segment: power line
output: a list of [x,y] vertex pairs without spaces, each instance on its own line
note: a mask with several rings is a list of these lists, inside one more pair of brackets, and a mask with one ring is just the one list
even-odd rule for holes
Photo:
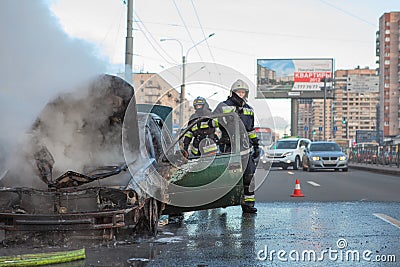
[[175,63],[172,63],[161,54],[158,50],[153,44],[149,38],[139,24],[137,24],[137,25],[142,32],[144,36],[152,47],[156,53],[160,55],[167,63],[172,65]]
[[[206,44],[208,48],[209,52],[214,63],[215,63],[215,58],[211,50],[207,39],[208,39],[202,26],[197,10],[193,1],[194,0],[191,0],[191,3],[195,13],[196,17],[197,20],[203,34],[204,39],[206,40]],[[220,69],[219,71],[218,65],[215,65],[217,70],[219,74],[219,76],[221,83],[222,83],[220,75]]]
[[197,10],[193,1],[194,0],[191,0],[191,3],[195,13],[196,17],[197,20],[203,34],[204,39],[206,39],[206,43],[212,59],[215,64],[215,59],[213,54],[210,48],[206,35],[201,23]]
[[[148,31],[146,25],[142,22],[140,18],[137,14],[138,13],[134,12],[136,16],[143,26],[145,30],[146,31],[147,31],[154,43],[156,43],[159,48],[160,49],[173,61],[174,61],[173,57],[168,54],[164,49],[163,47],[159,45],[158,41],[154,38],[150,31]],[[149,42],[150,44],[156,51],[167,63],[172,64],[171,61],[168,60],[163,56],[161,54],[149,39],[146,34],[140,26],[139,24],[136,25],[141,29],[146,38]]]
[[[325,36],[310,36],[302,35],[286,34],[278,33],[264,32],[252,31],[236,29],[222,28],[208,27],[204,27],[202,28],[217,32],[220,31],[239,33],[246,34],[250,34],[266,36],[274,36],[292,38],[312,39],[319,40],[328,40],[344,42],[349,42],[370,43],[365,41],[359,40],[353,40],[346,38],[332,38]],[[175,27],[184,27],[183,25],[172,23],[150,22],[145,22],[148,24],[152,24],[168,26]],[[200,27],[198,26],[189,25],[188,27],[191,28],[200,29]]]
[[[195,44],[195,42],[189,30],[181,13],[175,1],[176,0],[173,0],[174,5],[183,24],[193,44],[194,46]],[[195,45],[194,49],[195,48],[202,62],[203,60],[202,58],[197,47]]]
[[319,1],[331,7],[344,13],[345,14],[350,16],[374,27],[375,28],[376,28],[376,24],[370,22],[360,17],[349,12],[326,1],[322,0]]

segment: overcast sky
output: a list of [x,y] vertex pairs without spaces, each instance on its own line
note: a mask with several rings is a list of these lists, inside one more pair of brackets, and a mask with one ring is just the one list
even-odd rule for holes
[[[399,0],[301,0],[252,0],[248,1],[228,0],[135,0],[134,5],[134,67],[136,71],[159,72],[165,69],[181,62],[181,48],[177,42],[159,42],[160,38],[176,38],[184,45],[184,53],[196,43],[211,33],[216,33],[207,42],[197,46],[188,53],[188,62],[204,61],[217,63],[237,70],[255,82],[256,68],[256,60],[260,58],[334,58],[335,69],[350,69],[358,66],[375,68],[375,34],[378,28],[378,19],[385,12],[400,10]],[[123,70],[126,29],[126,7],[122,0],[57,0],[52,3],[51,8],[68,34],[89,40],[99,45],[101,51],[115,64],[113,71]],[[290,109],[289,100],[268,101],[274,116],[284,116],[290,122]],[[214,99],[221,100],[226,96],[216,95]],[[253,105],[259,106],[258,102],[266,102],[254,99]]]
[[[231,0],[135,0],[134,5],[134,71],[160,72],[181,62],[181,49],[178,43],[173,41],[159,42],[160,38],[177,38],[183,45],[184,54],[195,44],[211,33],[216,34],[205,42],[191,49],[187,59],[189,63],[201,61],[215,63],[235,70],[255,83],[256,77],[256,60],[262,58],[334,58],[335,69],[351,69],[357,66],[375,68],[375,34],[378,28],[378,19],[385,12],[400,11],[400,4],[398,0],[301,0],[251,0],[247,1]],[[19,95],[5,98],[8,105],[14,105],[8,99],[18,97],[26,101],[33,101],[28,96],[33,95],[41,105],[50,97],[45,93],[25,95],[26,87],[22,86],[14,76],[28,75],[37,78],[37,88],[43,88],[43,77],[32,74],[46,73],[47,80],[52,73],[48,70],[72,70],[69,76],[76,72],[91,74],[90,65],[94,73],[105,69],[110,73],[123,72],[126,29],[126,6],[122,0],[46,0],[24,1],[2,0],[0,4],[1,29],[8,34],[1,45],[2,60],[1,65],[9,92],[19,91]],[[281,116],[290,122],[290,100],[257,100],[251,99],[250,104],[256,107],[256,114],[263,114],[263,107],[267,102],[274,116]],[[214,100],[220,101],[226,99],[226,94],[220,93],[213,96]],[[2,94],[8,96],[2,79]],[[31,66],[30,72],[20,66]],[[29,112],[33,117],[38,108]],[[24,61],[15,60],[22,56]],[[62,80],[56,74],[54,79]],[[46,86],[54,91],[54,86]],[[12,117],[8,120],[16,120]]]

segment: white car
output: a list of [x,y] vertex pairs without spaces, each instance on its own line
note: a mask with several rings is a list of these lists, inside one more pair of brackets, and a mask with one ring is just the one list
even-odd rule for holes
[[277,167],[281,167],[286,170],[289,167],[293,167],[294,170],[298,170],[302,165],[302,160],[306,147],[312,142],[308,139],[304,138],[287,138],[285,139],[281,139],[271,146],[271,148],[265,152],[261,161],[266,166]]

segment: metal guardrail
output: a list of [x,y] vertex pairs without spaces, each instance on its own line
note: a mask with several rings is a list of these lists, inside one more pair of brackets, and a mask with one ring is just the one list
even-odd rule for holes
[[349,153],[349,162],[371,164],[380,165],[394,167],[400,168],[400,144],[396,144],[398,145],[371,146],[352,148]]

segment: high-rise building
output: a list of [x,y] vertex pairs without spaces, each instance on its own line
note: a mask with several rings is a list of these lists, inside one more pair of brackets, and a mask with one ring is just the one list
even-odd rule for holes
[[383,130],[385,137],[392,137],[398,135],[400,132],[400,113],[399,106],[400,98],[399,98],[400,82],[400,12],[391,12],[385,13],[379,18],[379,29],[376,34],[376,55],[378,58],[377,62],[379,65],[378,71],[379,75],[379,88],[380,96],[379,109],[380,121],[379,125],[381,130]]
[[298,127],[297,132],[300,136],[311,139],[313,138],[313,124],[312,107],[312,103],[313,103],[312,99],[309,99],[305,98],[303,99],[299,99],[298,120]]
[[[379,81],[375,70],[367,68],[362,69],[358,68],[350,70],[339,70],[335,71],[335,84],[333,92],[334,99],[326,99],[325,112],[325,119],[326,139],[348,144],[348,140],[355,140],[357,130],[371,131],[375,131],[379,122],[377,119],[377,109],[379,102]],[[298,133],[314,140],[323,140],[324,120],[324,99],[303,99],[299,101],[299,110]],[[306,127],[310,131],[303,131]]]
[[[315,135],[313,137],[314,141],[319,141],[324,140],[324,128],[325,130],[325,140],[332,140],[332,108],[331,110],[332,104],[332,99],[326,99],[325,106],[324,105],[324,99],[314,99],[312,105],[312,118],[313,130],[315,131]],[[324,113],[324,109],[325,107],[325,115]],[[326,119],[324,120],[324,114]],[[324,122],[325,120],[325,128],[324,126]]]
[[335,71],[335,85],[333,107],[334,116],[333,125],[333,135],[335,140],[356,140],[356,130],[375,131],[378,123],[376,115],[379,93],[378,78],[375,70],[367,68],[362,69],[358,67],[358,68],[351,70],[339,70]]

